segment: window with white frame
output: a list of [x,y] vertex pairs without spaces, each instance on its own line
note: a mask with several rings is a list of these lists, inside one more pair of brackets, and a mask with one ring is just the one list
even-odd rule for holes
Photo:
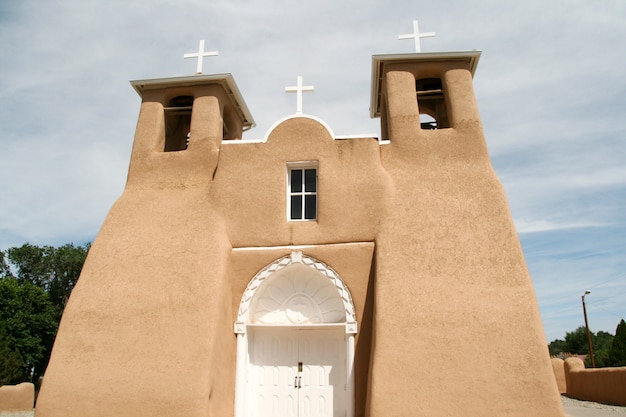
[[308,221],[317,219],[317,163],[306,162],[308,163],[294,163],[288,165],[288,194],[287,198],[288,204],[287,211],[288,219],[294,221]]

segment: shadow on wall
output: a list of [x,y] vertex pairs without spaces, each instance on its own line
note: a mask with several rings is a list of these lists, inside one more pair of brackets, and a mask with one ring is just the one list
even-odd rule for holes
[[551,359],[556,382],[560,393],[576,399],[621,406],[626,406],[626,367],[610,367],[604,368],[586,369],[583,361],[576,357],[571,357],[564,360],[557,358]]
[[29,412],[33,410],[34,406],[34,397],[35,393],[34,384],[30,383],[23,383],[16,385],[5,385],[0,387],[0,413],[9,412]]

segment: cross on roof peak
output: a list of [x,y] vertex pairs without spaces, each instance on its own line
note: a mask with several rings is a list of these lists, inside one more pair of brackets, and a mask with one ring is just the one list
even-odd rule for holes
[[399,35],[398,38],[400,40],[410,39],[414,39],[415,43],[416,52],[421,52],[420,38],[427,37],[432,37],[436,36],[435,32],[431,32],[419,33],[418,20],[413,20],[413,33],[409,34]]
[[303,86],[303,76],[297,76],[297,86],[284,87],[286,92],[295,92],[297,95],[297,103],[296,114],[298,115],[302,114],[302,92],[314,92],[314,86]]
[[204,57],[216,56],[220,53],[217,51],[204,51],[205,40],[200,40],[198,52],[196,53],[185,53],[184,58],[198,58],[197,65],[197,70],[196,74],[202,74],[203,58]]

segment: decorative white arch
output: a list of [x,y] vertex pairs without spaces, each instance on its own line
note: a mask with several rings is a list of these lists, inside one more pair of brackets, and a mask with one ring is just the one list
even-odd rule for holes
[[340,321],[346,323],[346,333],[357,333],[357,326],[355,310],[351,295],[348,289],[341,278],[334,270],[324,263],[320,261],[302,254],[300,251],[293,251],[290,255],[279,259],[263,269],[251,280],[242,296],[234,329],[235,333],[240,334],[246,332],[246,324],[251,324],[253,321],[250,315],[250,310],[251,304],[260,287],[264,284],[269,277],[274,275],[285,268],[294,265],[302,265],[311,268],[325,276],[337,291],[344,307],[345,319]]
[[293,251],[290,255],[280,258],[257,273],[248,285],[242,296],[234,328],[237,338],[237,353],[235,399],[235,417],[243,417],[245,413],[246,382],[249,363],[247,327],[266,324],[284,326],[345,325],[346,339],[346,415],[350,417],[354,415],[354,353],[357,324],[355,310],[350,292],[341,278],[333,269],[324,263],[311,257],[304,255],[299,251]]

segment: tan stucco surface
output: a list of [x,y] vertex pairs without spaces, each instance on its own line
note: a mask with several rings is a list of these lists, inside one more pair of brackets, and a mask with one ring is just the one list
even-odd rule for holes
[[[456,70],[446,72],[451,99],[460,98],[452,107],[452,129],[429,131],[406,127],[418,125],[418,115],[409,111],[415,100],[404,93],[414,82],[414,77],[406,71],[390,71],[387,75],[389,108],[404,108],[404,114],[390,117],[393,146],[383,148],[382,160],[398,191],[376,241],[378,255],[375,288],[374,340],[369,403],[372,415],[383,415],[391,403],[399,415],[449,416],[454,415],[559,415],[560,407],[543,336],[538,308],[503,190],[490,164],[473,95],[469,71]],[[396,360],[405,354],[408,340],[416,356],[405,361]],[[396,375],[412,375],[406,379]]]
[[566,383],[566,395],[577,399],[621,406],[626,406],[626,367],[617,367],[595,368],[586,369],[583,361],[576,357],[571,357],[564,360],[564,375]]
[[[110,212],[90,252],[82,274],[66,309],[36,411],[38,417],[139,416],[232,416],[235,380],[235,336],[232,332],[239,301],[249,281],[265,266],[295,250],[325,263],[339,274],[353,296],[359,326],[355,362],[355,408],[357,416],[563,416],[562,408],[547,351],[535,296],[502,187],[490,163],[467,65],[439,62],[430,64],[387,66],[383,75],[383,134],[390,142],[382,144],[374,138],[335,140],[321,122],[306,116],[288,118],[276,126],[263,144],[221,140],[223,115],[233,113],[227,96],[215,85],[184,92],[195,96],[189,145],[186,151],[163,153],[163,103],[181,92],[157,89],[144,92],[126,190]],[[294,222],[286,220],[286,165],[298,161],[318,162],[318,221]],[[415,78],[440,76],[445,87],[450,129],[421,130],[415,91]]]
[[16,385],[6,385],[0,386],[0,413],[9,412],[15,412],[32,411],[34,406],[35,391],[33,383],[21,383]]
[[559,358],[551,358],[551,362],[556,384],[559,391],[559,393],[563,394],[567,392],[567,387],[566,383],[565,376],[564,360]]

